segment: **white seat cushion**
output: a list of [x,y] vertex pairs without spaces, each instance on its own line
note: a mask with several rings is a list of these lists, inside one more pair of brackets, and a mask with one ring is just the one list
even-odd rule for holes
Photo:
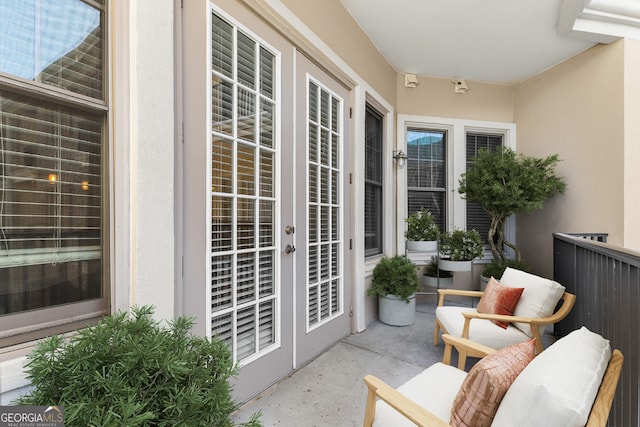
[[[452,404],[467,374],[463,371],[451,366],[439,362],[431,366],[396,389],[401,393],[446,422],[450,420]],[[415,425],[383,401],[378,400],[376,407],[376,414],[373,427],[415,427]]]
[[[507,267],[504,272],[499,282],[500,284],[518,288],[523,287],[524,290],[514,311],[514,316],[533,318],[540,318],[547,317],[553,314],[554,310],[565,290],[565,287],[554,281],[519,270]],[[515,326],[530,337],[532,336],[530,325],[523,323],[514,323]],[[540,334],[544,334],[545,325],[541,325],[539,330]]]
[[[491,321],[482,319],[474,319],[470,321],[469,339],[495,349],[499,349],[528,340],[529,336],[511,324],[505,329],[502,328]],[[475,312],[476,310],[470,307],[448,306],[442,306],[436,308],[436,317],[448,333],[455,336],[461,337],[464,324],[464,320],[463,312]]]
[[585,426],[586,422],[611,356],[609,341],[583,327],[559,340],[531,361],[515,380],[505,395],[493,420],[492,427],[555,427]]

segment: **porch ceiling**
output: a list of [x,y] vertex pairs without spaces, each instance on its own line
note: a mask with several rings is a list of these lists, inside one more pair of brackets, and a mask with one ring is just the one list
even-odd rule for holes
[[397,72],[445,78],[451,78],[510,85],[520,82],[558,64],[598,43],[609,43],[621,37],[640,38],[640,2],[633,0],[546,0],[542,1],[520,0],[341,0],[356,21]]

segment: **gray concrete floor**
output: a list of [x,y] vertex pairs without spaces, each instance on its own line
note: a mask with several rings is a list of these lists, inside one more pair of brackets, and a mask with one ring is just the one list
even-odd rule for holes
[[[233,417],[233,421],[238,424],[248,421],[251,415],[258,411],[262,412],[261,420],[265,426],[318,427],[322,426],[343,427],[362,425],[367,392],[362,378],[367,374],[373,374],[392,386],[397,387],[436,362],[441,361],[444,348],[440,339],[440,346],[433,346],[435,303],[416,305],[416,321],[412,326],[398,327],[389,326],[377,321],[370,324],[363,333],[346,337],[317,358],[242,407]],[[476,360],[468,359],[467,370]],[[455,350],[452,364],[457,365]]]

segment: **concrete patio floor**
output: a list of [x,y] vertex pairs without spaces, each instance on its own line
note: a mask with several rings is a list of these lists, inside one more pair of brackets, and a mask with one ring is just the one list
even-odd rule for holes
[[[442,342],[437,347],[432,344],[435,310],[435,303],[417,304],[415,322],[412,326],[400,327],[388,326],[378,321],[371,323],[363,333],[346,337],[317,358],[242,407],[233,417],[235,423],[246,422],[252,413],[262,411],[261,420],[265,426],[317,427],[324,426],[338,427],[361,426],[366,402],[366,387],[363,382],[365,374],[373,374],[394,387],[398,386],[436,362],[441,361],[444,348]],[[551,334],[545,334],[545,348],[554,340]],[[467,369],[475,363],[474,359],[468,359]],[[457,364],[455,350],[452,364]]]

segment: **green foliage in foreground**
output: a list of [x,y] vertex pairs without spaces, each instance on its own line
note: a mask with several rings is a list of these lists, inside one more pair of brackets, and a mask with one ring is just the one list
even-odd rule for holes
[[390,258],[384,257],[377,264],[373,271],[373,277],[371,287],[366,293],[370,296],[379,296],[394,295],[399,298],[403,299],[408,303],[410,302],[409,297],[419,290],[419,283],[415,264],[405,256],[397,255]]
[[[164,328],[152,318],[153,309],[149,307],[134,307],[131,316],[120,312],[104,319],[96,326],[81,330],[67,342],[56,335],[42,342],[30,356],[26,368],[27,374],[34,388],[30,394],[22,397],[16,403],[20,405],[59,405],[65,407],[65,426],[210,426],[220,427],[233,426],[229,416],[238,408],[231,395],[232,388],[227,380],[237,372],[227,345],[217,339],[211,340],[190,335],[193,319],[181,317]],[[259,414],[254,414],[246,426],[259,426]]]

